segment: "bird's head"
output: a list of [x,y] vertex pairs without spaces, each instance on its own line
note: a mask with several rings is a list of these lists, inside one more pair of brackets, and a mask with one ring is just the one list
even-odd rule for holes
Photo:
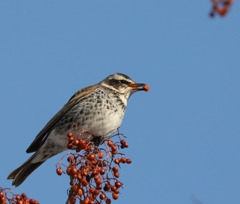
[[110,75],[102,81],[100,83],[101,85],[109,88],[123,95],[124,95],[125,99],[128,99],[134,92],[141,91],[147,91],[149,90],[149,86],[145,84],[141,83],[137,83],[131,79],[131,78],[124,74],[118,73],[114,73],[116,74]]

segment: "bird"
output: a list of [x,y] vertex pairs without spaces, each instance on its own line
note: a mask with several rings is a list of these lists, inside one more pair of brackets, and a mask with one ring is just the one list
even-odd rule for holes
[[28,153],[35,153],[19,167],[11,172],[6,179],[12,179],[12,185],[17,187],[37,168],[48,159],[57,154],[67,150],[67,143],[68,139],[67,134],[72,128],[73,124],[76,124],[86,131],[80,138],[84,140],[93,141],[98,145],[101,143],[98,141],[104,141],[110,138],[117,130],[121,124],[125,113],[129,97],[134,93],[138,91],[148,91],[149,87],[147,84],[137,83],[125,74],[120,73],[116,73],[109,76],[100,82],[94,85],[88,86],[76,92],[62,108],[50,120],[37,135],[26,151]]

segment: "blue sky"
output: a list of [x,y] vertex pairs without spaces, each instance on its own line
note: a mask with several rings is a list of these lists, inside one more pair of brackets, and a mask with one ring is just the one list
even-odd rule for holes
[[[239,25],[240,13],[239,1],[236,1],[227,17],[210,19],[208,15],[211,6],[210,1],[145,1],[141,0],[101,1],[46,1],[0,1],[0,88],[1,99],[0,103],[1,119],[1,159],[0,179],[2,187],[10,187],[12,181],[6,180],[7,175],[26,160],[29,156],[25,151],[36,135],[48,121],[67,101],[79,89],[98,82],[110,74],[117,72],[125,73],[136,81],[149,84],[151,90],[147,93],[143,92],[135,94],[130,98],[126,114],[120,131],[128,136],[129,149],[124,150],[127,157],[131,157],[133,164],[122,167],[120,179],[124,184],[119,200],[113,203],[207,204],[239,203],[240,173],[240,99],[239,94],[240,80],[240,29]],[[29,197],[37,199],[42,203],[64,203],[69,182],[67,176],[58,177],[55,172],[55,165],[63,155],[58,155],[46,162],[38,169],[18,188],[13,188],[15,193],[26,192]]]

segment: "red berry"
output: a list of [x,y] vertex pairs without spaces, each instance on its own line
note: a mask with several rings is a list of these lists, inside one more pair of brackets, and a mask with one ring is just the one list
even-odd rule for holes
[[1,198],[5,196],[3,192],[1,190],[0,192],[0,198]]
[[107,197],[106,196],[103,192],[102,195],[101,193],[99,197],[102,201],[103,200]]
[[79,140],[75,140],[73,141],[74,145],[77,145],[75,146],[79,145]]
[[117,158],[113,161],[117,164],[119,164],[121,161],[121,159],[119,158]]
[[126,158],[122,157],[121,159],[121,163],[126,163]]
[[81,182],[83,186],[87,186],[88,183],[86,179],[81,179]]
[[116,187],[119,188],[123,185],[120,181],[116,181],[115,184]]
[[124,145],[125,141],[126,140],[120,140],[120,144],[123,145]]
[[[62,171],[63,172],[61,168],[57,168],[56,171],[56,172],[58,175],[62,175]],[[22,193],[22,195],[23,195],[23,194]],[[24,198],[25,198],[25,197],[24,196]]]
[[76,193],[80,196],[82,196],[84,194],[84,190],[81,188],[77,190],[79,191]]
[[132,163],[131,159],[129,158],[127,159],[126,160],[127,165],[128,164]]
[[67,136],[70,137],[74,136],[73,135],[73,133],[72,132],[68,132]]
[[115,200],[119,199],[118,198],[118,194],[114,193],[112,193],[112,198]]
[[100,150],[98,153],[98,156],[101,160],[104,156],[104,155]]
[[128,146],[129,146],[127,142],[126,141],[123,145],[124,148],[128,148]]
[[99,171],[100,174],[103,175],[105,174],[105,171],[102,167]]
[[98,184],[96,187],[97,190],[102,190],[102,184]]
[[144,84],[142,88],[144,88],[142,89],[147,92],[151,89],[150,88],[147,84]]
[[73,144],[72,143],[68,143],[67,146],[68,149],[72,149],[73,148]]
[[119,178],[120,176],[119,172],[115,172],[114,175],[116,178]]
[[109,139],[107,144],[110,148],[113,144],[114,143],[110,140]]
[[116,186],[111,186],[111,191],[114,191],[118,188]]
[[118,167],[116,166],[115,165],[112,169],[113,172],[118,172]]
[[104,190],[105,191],[109,191],[111,187],[111,186],[108,182],[106,185],[105,183]]
[[111,204],[111,199],[107,198],[105,202],[107,203],[105,204]]
[[93,154],[90,154],[88,159],[90,160],[94,160],[95,158],[95,154],[91,153]]

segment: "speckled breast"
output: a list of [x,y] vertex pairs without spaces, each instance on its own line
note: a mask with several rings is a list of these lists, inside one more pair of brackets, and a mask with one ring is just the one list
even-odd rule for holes
[[68,132],[72,128],[74,124],[77,124],[79,128],[79,131],[81,131],[81,128],[90,132],[94,136],[110,137],[117,129],[121,125],[122,121],[125,111],[126,107],[120,98],[118,93],[110,89],[106,88],[100,87],[91,94],[86,98],[80,101],[68,111],[56,125],[56,129],[55,130],[59,133]]

